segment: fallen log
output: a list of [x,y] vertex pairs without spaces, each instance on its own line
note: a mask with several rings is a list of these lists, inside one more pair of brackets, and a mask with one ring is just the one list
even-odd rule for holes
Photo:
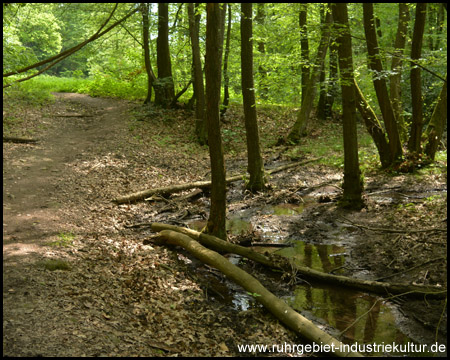
[[16,137],[9,137],[3,136],[3,142],[21,143],[36,143],[39,141],[35,139]]
[[285,325],[298,334],[312,342],[320,346],[328,352],[333,352],[334,355],[345,357],[359,357],[363,355],[357,352],[345,351],[350,349],[348,345],[346,346],[332,336],[320,329],[309,320],[298,313],[284,302],[269,291],[255,278],[235,265],[229,262],[226,258],[214,251],[210,250],[188,236],[175,231],[163,230],[160,234],[160,239],[166,240],[168,244],[177,245],[182,247],[189,251],[196,257],[203,262],[214,267],[224,273],[227,277],[241,286],[247,291],[254,295],[255,299],[263,305]]
[[357,279],[344,276],[325,273],[287,261],[287,259],[280,257],[275,260],[245,247],[227,242],[216,237],[198,232],[194,230],[160,223],[153,223],[151,227],[153,231],[158,232],[165,230],[172,230],[189,236],[198,241],[202,244],[217,251],[237,254],[266,266],[287,271],[295,271],[306,278],[318,281],[374,293],[384,296],[389,296],[393,294],[402,294],[406,296],[413,296],[417,297],[426,295],[428,297],[445,298],[447,294],[447,290],[437,286],[419,285],[411,285],[395,284],[370,280]]
[[[176,192],[178,192],[195,188],[205,189],[211,187],[211,181],[201,181],[184,184],[174,185],[166,187],[157,188],[153,189],[148,189],[118,197],[112,201],[118,204],[129,203],[140,201],[146,198],[156,194],[163,195],[167,195]],[[321,158],[315,158],[300,162],[294,163],[281,166],[277,168],[266,171],[268,175],[298,166],[304,165],[311,162],[319,160]],[[244,174],[240,174],[227,178],[226,181],[227,184],[233,182],[238,181],[243,179]]]

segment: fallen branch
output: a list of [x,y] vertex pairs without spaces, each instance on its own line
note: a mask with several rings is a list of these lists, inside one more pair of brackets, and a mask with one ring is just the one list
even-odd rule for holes
[[263,305],[270,311],[284,324],[298,334],[304,337],[310,341],[334,351],[334,355],[345,357],[359,357],[363,355],[356,352],[346,352],[343,344],[319,328],[310,321],[295,311],[282,300],[277,297],[269,291],[255,278],[246,272],[230,262],[224,257],[216,252],[206,248],[190,237],[181,233],[168,230],[165,230],[160,233],[160,239],[165,239],[169,244],[181,246],[192,253],[196,257],[203,262],[218,269],[228,277],[254,295],[255,299]]
[[275,260],[245,247],[227,242],[210,235],[204,234],[190,229],[159,223],[153,223],[151,227],[153,231],[158,232],[164,230],[172,230],[187,235],[198,241],[203,245],[218,251],[237,254],[266,266],[287,271],[294,271],[310,279],[365,291],[379,294],[384,296],[394,294],[402,294],[406,293],[411,296],[421,296],[425,295],[438,298],[444,298],[447,293],[446,289],[437,286],[421,285],[408,285],[387,283],[369,280],[365,280],[324,273],[310,268],[292,263],[281,257]]
[[3,142],[21,143],[36,143],[39,141],[35,139],[16,137],[9,137],[3,136]]
[[356,223],[342,216],[342,220],[343,218],[348,224],[359,228],[376,232],[400,233],[412,233],[433,232],[435,231],[440,232],[447,232],[447,228],[437,228],[415,229],[399,229],[381,228],[371,227],[359,224]]
[[[199,181],[197,182],[170,186],[153,189],[149,189],[126,195],[117,198],[112,201],[118,204],[130,203],[142,200],[155,194],[163,195],[167,195],[176,192],[178,192],[195,188],[205,189],[211,187],[211,181]],[[319,160],[319,158],[312,159],[297,163],[284,165],[277,168],[273,169],[267,171],[268,174],[272,174],[278,172],[291,168],[298,166],[304,165],[311,162]],[[236,181],[242,180],[244,175],[240,174],[226,179],[226,184]]]

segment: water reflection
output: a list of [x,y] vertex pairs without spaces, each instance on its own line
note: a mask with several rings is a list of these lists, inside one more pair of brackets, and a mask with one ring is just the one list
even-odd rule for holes
[[[286,298],[289,304],[295,309],[310,318],[329,324],[339,332],[338,337],[345,343],[367,343],[388,344],[394,342],[398,344],[405,344],[413,341],[396,327],[394,314],[391,307],[384,302],[381,298],[377,298],[364,293],[336,286],[305,282],[296,287],[292,295]],[[346,251],[344,247],[335,245],[310,244],[298,240],[293,247],[277,250],[276,253],[289,258],[295,263],[328,273],[332,272],[336,274],[342,273],[345,263]]]
[[347,254],[344,247],[336,245],[316,245],[297,240],[292,247],[286,248],[276,251],[276,254],[289,258],[296,264],[309,267],[319,271],[330,273],[332,270],[334,274],[338,274],[343,270],[338,270],[345,264],[345,257]]

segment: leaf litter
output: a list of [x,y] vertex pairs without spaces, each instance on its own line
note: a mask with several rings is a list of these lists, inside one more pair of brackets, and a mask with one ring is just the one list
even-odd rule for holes
[[[183,110],[167,111],[147,110],[135,102],[94,98],[78,94],[56,94],[56,101],[38,110],[26,109],[27,126],[40,141],[37,145],[4,144],[4,301],[3,344],[4,354],[10,356],[238,356],[237,344],[266,344],[299,343],[298,339],[262,308],[256,307],[248,311],[234,310],[222,302],[213,300],[207,286],[196,275],[202,265],[197,262],[187,265],[171,249],[153,244],[149,227],[135,225],[156,221],[183,224],[187,218],[205,221],[210,201],[204,193],[191,200],[155,197],[148,201],[135,204],[114,205],[111,200],[120,195],[152,187],[159,187],[206,179],[210,176],[208,150],[194,143],[192,114]],[[229,212],[237,212],[274,203],[299,203],[305,195],[323,196],[325,203],[306,208],[302,218],[285,217],[281,222],[261,213],[257,229],[267,225],[281,236],[292,234],[308,237],[313,241],[327,241],[329,224],[335,224],[339,211],[329,197],[336,197],[342,177],[322,164],[271,175],[272,191],[252,197],[242,193],[241,184],[229,186]],[[394,206],[367,195],[368,209],[352,215],[352,221],[372,227],[415,227],[419,221],[426,227],[438,226],[447,213],[442,195],[446,185],[446,176],[436,173],[426,177],[426,181],[405,183],[405,177],[387,179],[377,174],[366,174],[366,193],[381,191],[387,183],[401,192],[424,193],[434,188],[440,191],[434,200],[417,202],[409,206]],[[362,263],[377,276],[390,274],[437,257],[446,247],[445,234],[404,234],[394,237],[384,234],[367,234],[357,229],[361,241],[352,248]],[[224,132],[227,172],[231,175],[245,172],[246,162],[241,129],[236,123],[226,123]],[[283,149],[271,146],[286,129],[271,118],[263,118],[263,131],[273,136],[265,141],[265,161],[289,160],[283,156]],[[446,285],[445,259],[408,275],[411,282]],[[49,271],[39,263],[53,258],[69,265],[70,269]],[[412,313],[421,313],[425,304],[408,305]],[[325,181],[336,186],[323,195],[321,185]],[[427,316],[439,315],[439,304],[434,304],[435,312],[427,308]],[[231,107],[229,118],[240,119],[242,115]],[[74,234],[72,242],[61,241],[62,234]],[[45,119],[46,128],[37,126]],[[256,229],[250,236],[261,236]],[[74,114],[92,115],[77,118]],[[408,250],[416,245],[414,253]]]

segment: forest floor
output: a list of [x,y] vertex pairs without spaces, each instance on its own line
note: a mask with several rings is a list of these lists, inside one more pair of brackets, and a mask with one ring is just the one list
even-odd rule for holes
[[[209,158],[207,148],[194,144],[192,114],[183,110],[160,110],[123,100],[95,98],[86,95],[56,93],[54,102],[38,108],[4,101],[4,135],[33,137],[40,141],[36,144],[3,143],[3,356],[240,356],[236,345],[299,343],[294,334],[283,327],[271,314],[259,307],[246,311],[234,310],[227,304],[213,299],[212,290],[196,273],[213,271],[194,262],[189,268],[189,255],[146,241],[153,235],[147,227],[133,225],[157,221],[178,224],[205,220],[209,207],[207,193],[191,199],[154,197],[151,201],[120,205],[111,202],[117,196],[144,189],[209,179]],[[244,193],[242,180],[229,186],[229,215],[250,212],[255,222],[245,235],[264,242],[264,232],[270,232],[282,239],[294,236],[319,244],[329,241],[336,226],[345,224],[353,240],[345,244],[351,253],[352,265],[347,274],[374,279],[399,273],[386,281],[447,286],[447,248],[446,231],[417,232],[411,231],[447,227],[446,160],[414,174],[388,174],[379,170],[365,173],[366,208],[359,212],[344,211],[334,202],[340,191],[343,172],[320,163],[312,163],[272,175],[268,192],[255,195]],[[440,336],[446,336],[447,322],[442,300],[404,300],[401,304],[402,312],[432,337],[438,323]],[[274,146],[277,137],[285,134],[293,115],[288,113],[282,123],[270,120],[280,115],[265,111],[261,131],[267,170],[292,161],[292,149]],[[227,175],[245,173],[246,162],[243,137],[242,114],[232,108],[224,125]],[[269,204],[302,204],[307,199],[303,213],[293,216],[272,217],[260,211]],[[259,279],[274,292],[289,285],[274,281],[256,266]],[[295,153],[299,160],[313,158],[313,154],[301,153],[301,147]],[[317,130],[313,135],[318,141],[328,135]],[[373,228],[397,229],[405,232],[374,231]]]

